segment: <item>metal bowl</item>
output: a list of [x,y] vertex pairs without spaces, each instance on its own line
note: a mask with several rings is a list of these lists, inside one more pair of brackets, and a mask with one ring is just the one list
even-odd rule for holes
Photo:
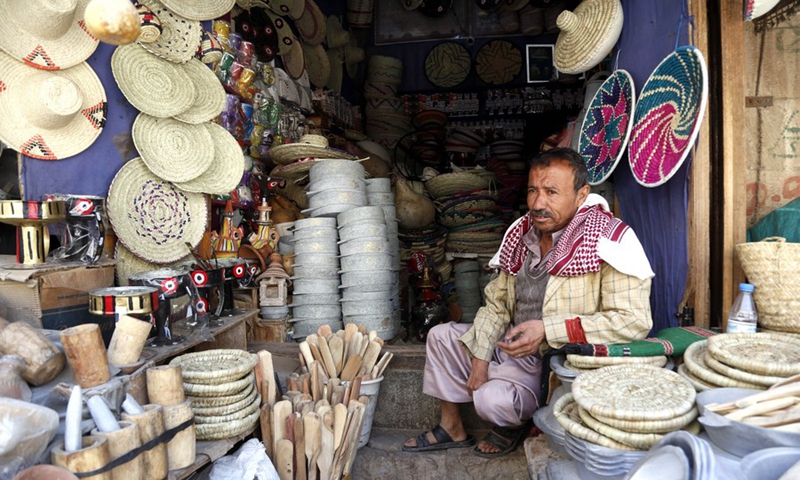
[[387,206],[395,206],[395,198],[393,193],[389,192],[390,193],[367,193],[368,205]]
[[309,174],[310,182],[317,182],[327,177],[338,176],[345,176],[357,178],[365,178],[366,174],[364,167],[358,162],[350,160],[329,159],[324,161],[315,163],[311,168]]
[[341,268],[341,272],[346,272],[368,270],[385,270],[394,268],[394,260],[392,256],[385,253],[369,254],[365,254],[359,255],[352,255],[340,258]]
[[333,218],[344,212],[358,207],[362,205],[344,204],[331,204],[317,207],[318,208],[310,208],[302,210],[302,213],[310,215],[312,217],[326,217]]
[[338,254],[338,248],[336,240],[336,236],[330,239],[324,238],[296,239],[294,243],[294,248],[295,256],[310,253],[319,253]]
[[360,292],[392,292],[396,285],[397,284],[391,283],[386,284],[377,284],[354,286],[344,286],[340,287],[342,290],[342,295],[345,296],[349,292],[357,291]]
[[385,300],[381,301],[342,301],[341,306],[341,313],[346,316],[361,315],[391,316],[393,311],[393,306],[389,301]]
[[337,255],[333,253],[312,253],[308,252],[306,253],[295,253],[294,258],[294,267],[302,266],[305,267],[339,267],[339,259]]
[[379,206],[362,206],[344,211],[337,216],[338,227],[341,228],[352,224],[368,222],[369,223],[385,223],[384,209]]
[[370,271],[359,271],[345,272],[341,274],[341,282],[344,287],[349,287],[378,284],[392,284],[395,280],[393,270],[372,270]]
[[294,281],[293,292],[300,294],[334,294],[338,292],[339,284],[339,278],[334,279],[298,279]]
[[338,305],[340,300],[338,293],[334,294],[292,294],[292,302],[291,306],[312,305],[331,305],[335,304]]
[[310,194],[331,189],[344,189],[362,190],[366,191],[365,179],[343,175],[336,175],[334,176],[330,176],[308,184],[307,189],[307,193]]
[[[317,238],[323,238],[327,239],[334,238],[338,238],[338,233],[335,227],[325,226],[318,226],[316,227],[309,227],[298,230],[292,235],[294,241],[300,241],[304,239]],[[285,237],[281,237],[282,242]]]
[[293,305],[292,310],[293,316],[300,318],[332,318],[341,317],[342,313],[342,309],[340,305],[312,304],[307,305]]
[[348,204],[358,206],[362,206],[367,204],[367,198],[364,190],[348,189],[331,189],[307,195],[309,200],[309,208],[313,209],[332,204]]
[[301,319],[294,319],[290,320],[294,331],[293,335],[293,339],[297,340],[302,339],[313,333],[316,334],[318,328],[323,325],[329,325],[332,331],[337,331],[343,329],[344,326],[341,318],[320,318],[312,319],[305,318]]
[[346,288],[342,289],[341,301],[362,301],[369,302],[380,301],[388,299],[392,300],[394,298],[390,287],[387,288],[389,289],[369,292],[362,291],[360,288],[352,287],[354,288]]
[[337,225],[335,219],[327,218],[308,218],[296,220],[294,224],[293,230],[300,230],[312,227],[336,227]]
[[343,318],[345,324],[353,323],[359,325],[364,325],[368,331],[375,330],[378,336],[385,340],[390,340],[397,334],[398,324],[395,320],[394,315],[348,315]]
[[300,278],[338,278],[339,272],[338,268],[334,267],[304,266],[294,266],[293,269],[294,273],[293,278],[297,279]]
[[386,225],[382,223],[368,223],[364,222],[346,226],[339,229],[339,244],[340,243],[358,238],[375,236],[380,237],[386,237]]
[[389,244],[386,237],[363,237],[358,239],[350,240],[339,245],[340,256],[343,256],[378,253],[389,253]]
[[391,179],[387,178],[372,178],[366,180],[366,189],[367,193],[392,193]]

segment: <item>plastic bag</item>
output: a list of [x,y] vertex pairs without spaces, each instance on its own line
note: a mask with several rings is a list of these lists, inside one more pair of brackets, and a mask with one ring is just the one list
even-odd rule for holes
[[264,445],[257,439],[250,439],[242,445],[234,455],[225,456],[215,461],[209,476],[210,480],[279,480],[278,474],[266,453]]
[[34,464],[39,458],[55,435],[59,424],[59,414],[51,409],[23,401],[7,398],[0,398],[0,480],[10,480],[18,471]]

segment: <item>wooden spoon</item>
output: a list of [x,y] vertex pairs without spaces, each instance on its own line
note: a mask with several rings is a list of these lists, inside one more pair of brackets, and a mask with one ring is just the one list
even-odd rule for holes
[[272,414],[273,436],[274,451],[277,455],[277,445],[280,440],[287,438],[286,425],[286,420],[292,412],[292,405],[290,401],[283,400],[278,402],[274,405]]
[[293,425],[294,443],[295,480],[307,480],[307,471],[305,457],[305,445],[304,424],[298,413],[295,413],[296,417]]
[[319,416],[314,412],[309,412],[303,416],[303,423],[305,439],[304,450],[306,458],[308,463],[307,472],[309,480],[316,480],[317,476],[317,470],[316,461],[321,447],[320,443],[321,439],[321,425]]
[[280,480],[293,480],[293,468],[294,458],[293,445],[291,441],[287,439],[280,439],[276,445],[275,466],[279,476]]
[[324,338],[320,337],[318,345],[320,353],[322,357],[327,375],[331,378],[333,377],[337,377],[338,375],[335,363],[327,342]]
[[342,442],[347,420],[348,409],[345,405],[340,403],[333,406],[333,410],[334,426],[333,430],[334,436],[334,451],[338,450]]
[[333,336],[330,340],[328,345],[336,368],[336,374],[331,376],[338,377],[343,367],[344,362],[343,358],[344,352],[344,342],[341,338],[337,336]]
[[373,368],[376,363],[381,350],[381,346],[377,342],[371,341],[368,344],[366,351],[363,357],[361,370],[360,371],[360,375],[363,375],[367,373],[371,373]]

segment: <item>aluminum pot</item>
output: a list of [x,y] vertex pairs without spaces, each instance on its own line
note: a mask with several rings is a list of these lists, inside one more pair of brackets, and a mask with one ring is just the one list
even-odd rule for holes
[[297,279],[300,278],[338,278],[339,273],[339,269],[335,267],[302,266],[293,266],[294,272],[293,278]]
[[389,192],[390,193],[367,193],[367,200],[369,205],[386,206],[395,206],[395,199],[393,193]]
[[337,175],[335,176],[326,177],[307,185],[307,193],[310,194],[331,189],[342,189],[365,190],[366,186],[364,179],[350,176]]
[[292,302],[291,306],[308,305],[327,305],[338,304],[340,300],[338,293],[336,294],[296,294],[292,295]]
[[294,281],[293,292],[301,294],[335,294],[338,290],[340,283],[338,278],[334,279],[307,279],[298,279]]
[[310,319],[304,318],[302,319],[294,319],[290,320],[294,331],[293,335],[293,339],[297,340],[302,339],[313,333],[316,334],[318,328],[323,325],[329,325],[333,331],[343,330],[344,326],[341,318],[324,318]]
[[359,206],[367,205],[367,198],[366,194],[363,190],[355,189],[327,189],[329,190],[320,191],[316,193],[308,193],[309,203],[309,208],[312,209],[331,204],[349,204]]
[[340,287],[343,296],[348,294],[348,292],[353,292],[357,291],[362,292],[391,292],[395,285],[386,283],[388,284],[377,284],[354,286],[344,286]]
[[354,208],[340,213],[337,217],[338,227],[341,228],[352,224],[368,222],[371,223],[385,223],[384,210],[378,206],[361,206],[363,207]]
[[307,218],[303,219],[299,219],[294,222],[293,230],[300,230],[312,227],[336,227],[337,225],[335,219],[327,218]]
[[341,305],[309,304],[311,305],[293,305],[292,310],[292,315],[301,318],[332,318],[341,317],[342,313]]
[[[311,238],[335,238],[339,235],[337,229],[329,226],[318,226],[316,227],[309,227],[296,231],[293,236],[295,242],[296,241]],[[284,239],[281,236],[281,241]]]
[[327,217],[334,218],[343,212],[347,211],[362,205],[344,204],[331,204],[329,205],[324,205],[319,207],[302,210],[302,213],[310,215],[312,217]]
[[386,290],[370,292],[366,292],[356,287],[342,289],[342,301],[363,301],[367,302],[384,301],[393,298],[390,286],[385,286]]
[[281,319],[286,317],[289,313],[289,306],[261,306],[260,309],[261,314],[260,316],[265,319]]
[[340,244],[346,241],[352,240],[357,238],[368,237],[386,236],[386,226],[381,223],[368,223],[364,222],[350,225],[340,228],[338,234],[339,234]]
[[385,301],[343,301],[341,305],[341,313],[346,316],[359,315],[391,316],[393,311],[393,306],[389,301],[383,300]]
[[336,237],[331,238],[319,238],[297,239],[294,243],[294,247],[295,255],[309,253],[323,253],[336,254],[338,251]]
[[394,260],[389,254],[364,254],[360,255],[353,255],[340,258],[341,272],[348,271],[375,270],[381,270],[392,269],[394,266]]
[[309,173],[310,183],[315,183],[325,178],[335,176],[345,176],[363,179],[366,174],[365,170],[361,163],[350,160],[333,159],[329,159],[324,161],[315,163],[311,168]]
[[294,255],[294,267],[302,266],[307,267],[339,267],[339,258],[334,253],[303,253]]
[[344,256],[374,253],[389,253],[389,243],[385,236],[365,237],[351,240],[343,243],[339,246],[340,255]]
[[394,282],[393,270],[372,270],[370,271],[361,271],[345,272],[341,274],[341,282],[344,287],[348,287],[378,284],[390,284]]
[[387,178],[372,178],[366,180],[366,190],[368,194],[373,193],[392,193],[391,184],[391,179]]

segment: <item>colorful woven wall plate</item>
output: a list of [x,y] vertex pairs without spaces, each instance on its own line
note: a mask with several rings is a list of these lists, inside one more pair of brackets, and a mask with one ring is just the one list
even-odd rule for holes
[[502,40],[493,40],[484,45],[478,52],[476,56],[476,71],[479,77],[486,83],[492,85],[497,85],[507,83],[513,80],[519,73],[522,67],[523,63],[522,55],[519,49],[509,42]]
[[605,181],[611,174],[624,154],[630,134],[635,108],[635,86],[629,73],[624,70],[617,70],[606,79],[594,96],[585,116],[581,129],[579,143],[579,151],[585,161],[589,174],[589,185],[597,185]]
[[435,87],[448,88],[454,87],[462,83],[468,76],[470,72],[472,63],[470,54],[464,46],[454,42],[447,42],[435,46],[429,53],[425,61],[425,72],[428,79]]
[[702,53],[693,46],[680,48],[666,57],[654,70],[641,92],[635,111],[633,128],[628,148],[630,166],[637,182],[646,187],[654,187],[663,184],[672,177],[688,155],[699,131],[706,108],[708,93],[708,77],[706,63]]

